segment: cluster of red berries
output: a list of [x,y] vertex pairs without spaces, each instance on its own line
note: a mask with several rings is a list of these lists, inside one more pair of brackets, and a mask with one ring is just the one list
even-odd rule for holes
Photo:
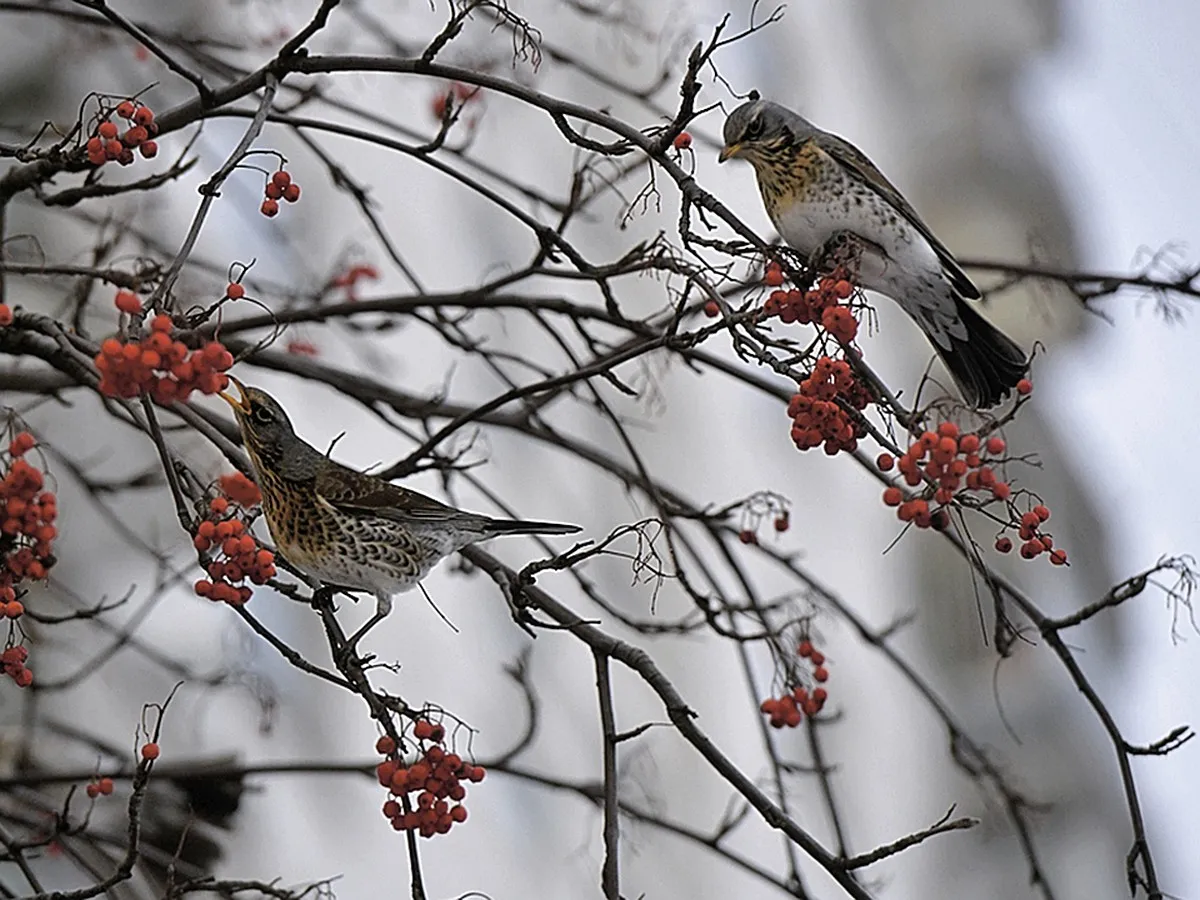
[[790,527],[790,512],[785,498],[773,492],[763,491],[752,495],[741,505],[743,526],[739,533],[739,539],[743,544],[754,545],[758,544],[757,528],[764,520],[770,520],[776,533],[786,532]]
[[820,279],[816,287],[806,291],[795,288],[783,290],[785,277],[778,263],[770,262],[763,278],[767,286],[775,288],[764,303],[763,310],[767,317],[778,316],[784,324],[796,322],[801,324],[818,323],[840,343],[847,344],[854,340],[858,331],[858,322],[851,309],[840,302],[853,295],[854,285],[842,266]]
[[[1023,559],[1032,559],[1043,553],[1048,553],[1050,562],[1055,565],[1063,565],[1067,563],[1067,554],[1065,550],[1054,547],[1052,535],[1040,533],[1040,526],[1050,518],[1050,510],[1044,505],[1038,504],[1021,516],[1018,528],[1018,535],[1023,542],[1019,550]],[[1013,549],[1013,541],[1002,534],[995,542],[995,547],[998,552],[1007,553]]]
[[280,209],[278,200],[282,199],[289,203],[294,203],[299,200],[301,191],[299,184],[293,181],[290,173],[281,168],[270,176],[265,185],[265,197],[259,210],[264,216],[271,217],[276,216]]
[[214,556],[220,557],[209,562],[206,568],[209,578],[195,581],[194,590],[198,596],[240,607],[252,597],[252,587],[241,582],[248,580],[257,586],[263,584],[276,575],[273,552],[259,545],[236,510],[230,513],[230,501],[224,496],[214,498],[209,505],[209,516],[200,522],[193,540],[194,547],[203,554],[215,550]]
[[114,792],[115,786],[112,777],[104,777],[95,779],[86,786],[85,790],[88,798],[95,799],[100,796],[106,796],[110,795]]
[[930,510],[930,501],[942,507],[948,506],[960,490],[984,492],[1001,501],[1007,500],[1011,494],[1011,485],[997,477],[991,465],[1006,451],[1004,439],[994,435],[985,439],[974,433],[961,434],[958,426],[952,422],[941,422],[935,431],[925,431],[898,460],[885,452],[877,458],[877,467],[886,473],[896,467],[909,486],[915,487],[929,480],[934,484],[926,488],[926,496],[906,500],[901,489],[895,486],[887,487],[882,495],[885,505],[897,508],[898,518],[922,528],[943,527],[948,523],[948,515],[944,509]]
[[[105,114],[86,144],[87,159],[93,166],[100,166],[109,161],[115,161],[124,166],[134,163],[134,148],[146,159],[155,157],[159,149],[153,138],[158,134],[158,127],[150,107],[130,99],[121,102],[112,110]],[[113,111],[120,118],[127,120],[131,126],[121,135],[120,128],[111,118]]]
[[12,309],[6,304],[0,302],[0,327],[6,327],[12,324],[15,318]]
[[94,362],[101,375],[99,389],[105,396],[131,398],[147,391],[155,402],[166,405],[176,401],[185,402],[195,390],[205,394],[214,394],[228,387],[228,377],[223,373],[233,365],[233,356],[220,342],[214,341],[190,352],[182,342],[171,339],[172,321],[169,315],[159,314],[151,320],[149,334],[139,341],[124,342],[116,338],[109,338],[103,342]]
[[821,711],[827,699],[827,691],[823,684],[828,680],[829,674],[823,653],[813,647],[812,642],[807,638],[800,641],[797,647],[797,654],[812,665],[811,676],[816,685],[811,691],[799,683],[778,698],[770,697],[761,702],[760,711],[769,717],[769,723],[773,728],[797,727],[805,714],[811,718]]
[[0,612],[7,618],[14,619],[24,614],[24,605],[17,599],[16,588],[23,580],[43,580],[56,561],[52,553],[52,544],[56,536],[57,500],[53,491],[43,491],[45,478],[42,472],[23,457],[36,446],[36,439],[29,432],[19,432],[12,439],[6,453],[0,455],[0,541]]
[[357,299],[357,286],[359,281],[366,280],[377,281],[379,277],[378,269],[374,266],[369,264],[359,263],[350,266],[330,281],[329,287],[335,289],[345,289],[347,301],[353,301]]
[[[466,794],[465,782],[479,783],[486,775],[484,768],[465,761],[458,754],[445,751],[445,727],[422,718],[414,723],[413,735],[423,746],[420,757],[410,766],[405,767],[398,756],[395,741],[386,734],[377,741],[376,750],[386,758],[375,768],[379,783],[389,789],[390,798],[383,804],[382,811],[395,830],[417,831],[424,837],[447,833],[454,824],[465,822],[468,811],[463,804]],[[400,799],[416,791],[415,808],[409,802],[402,803]]]
[[18,645],[6,648],[0,655],[0,666],[3,670],[4,674],[10,677],[21,688],[29,687],[33,681],[33,671],[27,667],[28,651],[26,647]]
[[870,393],[855,376],[847,362],[823,356],[816,361],[811,375],[800,383],[800,391],[790,399],[786,412],[793,421],[791,436],[797,448],[802,451],[823,445],[826,453],[831,456],[843,450],[851,452],[856,449],[858,439],[866,433],[862,423],[852,418],[845,406],[862,411],[872,400]]

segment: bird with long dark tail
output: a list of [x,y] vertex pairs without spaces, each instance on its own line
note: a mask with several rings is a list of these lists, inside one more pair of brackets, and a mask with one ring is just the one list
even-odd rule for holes
[[838,239],[850,238],[856,249],[855,279],[862,287],[885,295],[896,301],[924,332],[947,367],[966,402],[975,408],[990,408],[1002,401],[1025,375],[1029,361],[1019,346],[985,319],[968,301],[980,298],[980,293],[950,252],[922,220],[912,206],[863,153],[844,139],[823,131],[789,109],[754,96],[727,117],[720,163],[737,156],[752,163],[766,211],[784,241],[808,260],[818,259]]

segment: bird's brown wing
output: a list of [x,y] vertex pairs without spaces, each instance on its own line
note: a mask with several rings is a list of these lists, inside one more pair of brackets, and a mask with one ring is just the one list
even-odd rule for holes
[[977,299],[980,295],[979,291],[949,251],[922,220],[914,208],[871,161],[853,145],[838,136],[825,132],[817,132],[812,139],[839,164],[861,179],[899,211],[927,240],[939,259],[950,281],[960,294],[970,299]]
[[320,499],[342,512],[361,514],[365,513],[402,522],[442,522],[461,515],[457,510],[424,495],[336,464],[324,466],[316,481],[316,490]]

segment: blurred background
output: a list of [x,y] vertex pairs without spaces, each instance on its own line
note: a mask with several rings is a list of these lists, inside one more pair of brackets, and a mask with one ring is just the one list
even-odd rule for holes
[[[720,52],[716,64],[733,91],[759,90],[863,148],[959,256],[1116,273],[1194,263],[1200,188],[1195,90],[1200,64],[1190,45],[1200,14],[1183,0],[1136,6],[1111,0],[918,0],[805,0],[772,26]],[[1113,751],[1060,665],[1033,637],[1000,663],[965,566],[928,534],[897,536],[874,480],[846,461],[794,452],[779,403],[660,359],[621,373],[642,390],[636,401],[614,397],[650,470],[696,502],[722,505],[765,489],[792,500],[792,530],[775,538],[876,629],[913,613],[895,644],[1020,788],[1047,808],[1033,819],[1042,862],[1057,897],[1127,897],[1124,863],[1132,838]],[[221,683],[185,685],[166,720],[164,759],[369,762],[376,733],[359,699],[298,673],[226,611],[190,594],[195,567],[161,486],[92,497],[60,475],[63,524],[53,603],[133,595],[114,622],[137,621],[135,651],[93,663],[95,631],[45,629],[38,683],[88,673],[69,688],[30,696],[0,689],[8,745],[29,747],[46,768],[88,767],[97,752],[52,730],[30,734],[31,711],[131,748],[142,703],[161,701],[179,676],[155,661],[161,654]],[[1135,290],[1097,302],[1091,315],[1063,288],[1024,286],[995,293],[986,314],[1026,346],[1038,341],[1034,400],[1006,433],[1011,448],[1040,456],[1043,467],[1021,475],[1054,509],[1054,534],[1074,562],[1069,571],[1025,563],[1002,567],[1053,615],[1098,599],[1113,583],[1200,544],[1200,505],[1191,456],[1200,438],[1194,407],[1196,338],[1190,312],[1172,324]],[[841,718],[822,733],[850,849],[859,853],[930,824],[952,807],[983,826],[937,839],[866,870],[879,896],[1038,896],[1003,808],[950,762],[947,736],[911,688],[832,613],[817,611],[817,629],[831,665],[831,707]],[[600,748],[591,653],[567,636],[548,632],[532,642],[513,625],[494,585],[449,561],[424,584],[453,629],[416,593],[371,635],[369,650],[402,666],[378,680],[413,703],[439,703],[474,726],[477,755],[502,753],[526,728],[522,695],[503,670],[524,651],[542,712],[537,739],[520,760],[527,769],[586,784],[600,777]],[[771,11],[736,2],[578,4],[541,0],[513,5],[559,53],[512,69],[509,39],[481,22],[446,49],[445,60],[490,70],[647,127],[662,121],[653,106],[612,91],[565,56],[632,87],[653,84],[665,66],[672,74],[652,102],[673,111],[682,55],[729,13],[732,31]],[[402,840],[378,813],[383,791],[364,777],[254,776],[222,845],[221,874],[297,883],[333,877],[337,896],[408,888]],[[354,202],[332,186],[323,162],[286,130],[269,126],[257,144],[283,151],[305,197],[274,221],[258,215],[262,176],[247,171],[228,181],[197,247],[198,260],[250,262],[264,303],[280,307],[358,262],[380,271],[363,295],[411,292],[415,282],[386,256]],[[421,847],[431,896],[585,896],[596,893],[602,852],[599,812],[578,797],[498,773],[472,791],[468,824]],[[460,290],[527,262],[535,249],[527,231],[479,197],[417,162],[342,138],[319,136],[320,145],[369,192],[378,218],[423,290]],[[26,139],[43,118],[69,123],[87,91],[132,92],[155,83],[144,99],[160,113],[191,96],[187,86],[126,39],[0,6],[0,125],[8,142]],[[1160,593],[1150,592],[1066,636],[1129,740],[1148,744],[1200,714],[1195,628]],[[201,163],[173,189],[50,212],[24,196],[8,209],[6,259],[85,262],[106,213],[176,251],[198,202],[195,190],[237,145],[245,120],[209,120],[192,148]],[[553,447],[487,428],[470,451],[483,481],[525,517],[579,522],[595,538],[650,511],[617,483]],[[724,750],[751,777],[765,778],[767,765],[739,654],[709,634],[646,639],[580,600],[565,576],[538,581],[654,655]],[[322,361],[420,395],[481,402],[504,389],[494,375],[438,340],[419,321],[367,335],[338,324],[293,328],[282,340],[312,342]],[[1193,743],[1164,758],[1140,757],[1134,767],[1161,882],[1175,896],[1200,889],[1200,781]],[[702,831],[717,827],[731,792],[669,728],[622,746],[622,796]],[[312,15],[312,4],[289,2],[121,3],[124,16],[211,42],[212,53],[253,68]],[[331,388],[248,365],[235,373],[277,394],[308,441],[322,448],[344,431],[336,456],[360,468],[399,460],[419,443]],[[700,848],[649,827],[626,822],[622,882],[627,896],[766,897],[780,893]],[[480,97],[467,155],[562,198],[577,159],[545,115],[502,97]],[[124,480],[158,465],[153,447],[80,394],[73,409],[42,405],[29,415],[41,435],[98,479]],[[421,47],[446,18],[423,2],[344,2],[313,47],[323,52],[402,53]],[[312,80],[335,102],[322,116],[359,125],[349,107],[370,110],[427,138],[438,130],[430,108],[446,85],[418,77],[349,75]],[[600,201],[570,234],[595,262],[617,259],[637,240],[675,229],[679,200],[667,185],[661,202],[625,221],[619,196]],[[771,233],[748,165],[716,166],[719,108],[694,122],[696,179],[763,235]],[[929,350],[891,303],[879,302],[879,332],[862,340],[868,360],[893,384],[915,385]],[[291,645],[324,664],[324,640],[312,610],[260,590],[253,611]],[[587,572],[627,614],[650,619],[653,590],[616,561],[599,561]],[[549,360],[547,339],[531,321],[485,313],[472,326],[499,347]],[[664,720],[661,706],[638,682],[615,671],[619,728]],[[733,834],[730,845],[762,865],[784,872],[779,837],[755,820]],[[805,829],[833,844],[814,780],[790,779],[790,810]],[[556,420],[573,434],[622,458],[613,430],[581,404]],[[423,474],[405,483],[471,509],[496,511],[482,493]],[[661,282],[626,279],[619,299],[628,314],[646,314],[667,302]],[[9,279],[10,303],[61,310],[53,283]],[[229,466],[196,434],[171,437],[196,468],[215,476]],[[147,546],[174,553],[177,581],[100,512],[105,505]],[[197,266],[179,284],[184,294],[217,296],[224,279]],[[686,595],[666,584],[654,614],[667,622],[689,611]],[[518,568],[542,552],[518,538],[491,548]],[[795,589],[776,569],[751,566],[762,595]],[[775,736],[782,757],[805,761],[809,748],[801,730]],[[108,300],[96,301],[89,326],[99,336],[114,328]],[[749,672],[761,697],[771,688],[771,662],[758,657]],[[706,76],[701,103],[736,103],[726,88]],[[835,890],[807,866],[814,897]],[[162,142],[166,160],[183,151],[183,134]],[[595,304],[595,290],[552,288]],[[126,235],[127,259],[146,248]],[[723,339],[705,345],[735,360]]]

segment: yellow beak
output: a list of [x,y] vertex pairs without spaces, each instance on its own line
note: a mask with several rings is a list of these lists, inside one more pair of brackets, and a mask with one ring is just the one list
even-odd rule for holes
[[217,394],[238,412],[245,414],[249,413],[251,408],[246,390],[244,384],[236,378],[232,376],[228,376],[231,383],[237,388],[240,395],[240,399],[236,399],[228,393],[224,391]]
[[723,163],[739,154],[744,146],[740,142],[732,145],[724,147],[720,152],[718,158],[718,163]]

